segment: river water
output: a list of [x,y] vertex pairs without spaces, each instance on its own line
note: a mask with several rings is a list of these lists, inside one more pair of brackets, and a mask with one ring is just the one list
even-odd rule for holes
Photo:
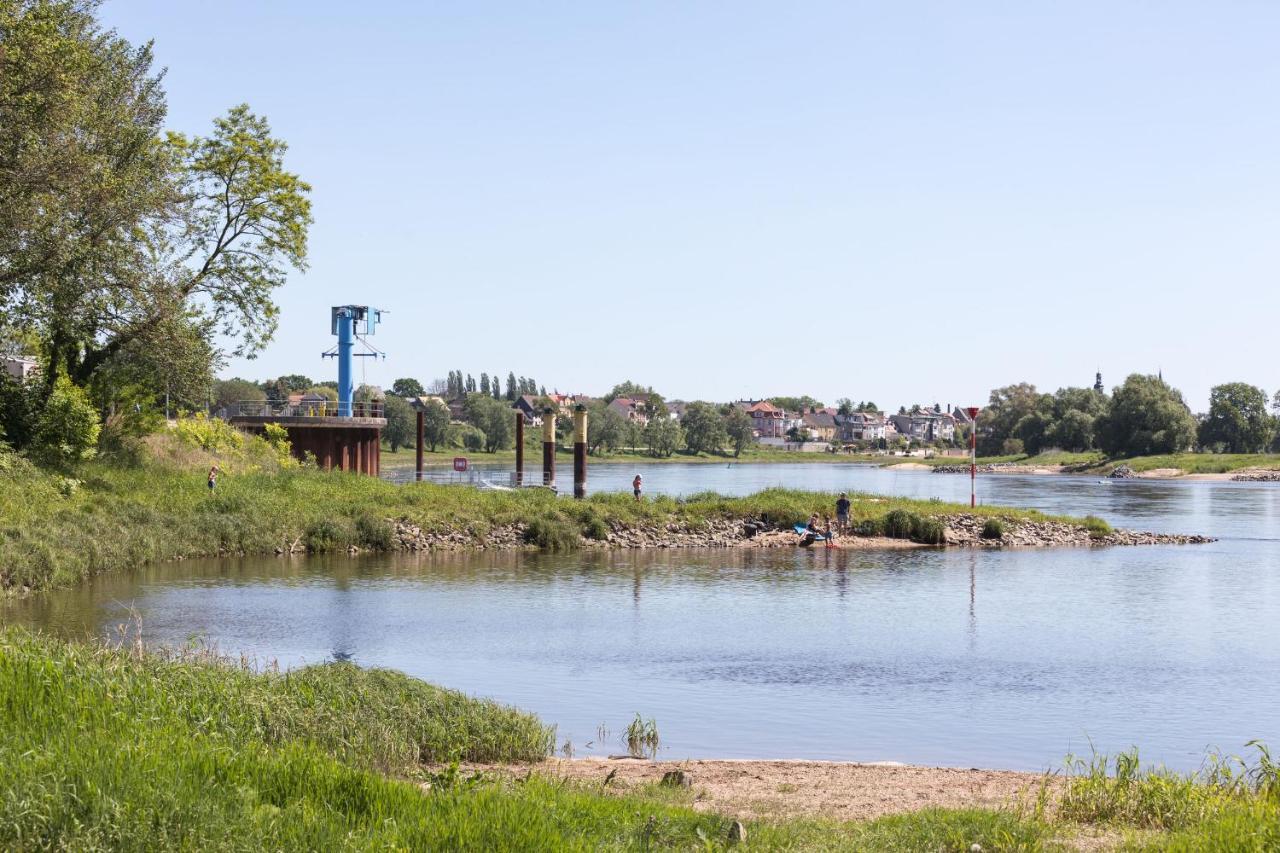
[[[1103,516],[1117,526],[1218,536],[1216,544],[1088,550],[835,552],[811,550],[287,558],[191,561],[148,568],[24,602],[9,603],[0,615],[68,634],[108,633],[135,619],[148,641],[178,644],[195,640],[289,666],[338,658],[392,668],[476,695],[493,697],[539,713],[579,755],[621,752],[618,733],[636,713],[656,719],[666,757],[816,758],[1040,770],[1059,766],[1065,754],[1139,747],[1144,759],[1193,770],[1210,748],[1238,754],[1252,737],[1280,746],[1280,485],[1224,482],[1112,481],[1072,477],[995,475],[978,479],[982,502]],[[968,477],[830,463],[786,465],[593,466],[592,489],[626,489],[638,469],[650,491],[749,493],[773,485],[968,499]]]

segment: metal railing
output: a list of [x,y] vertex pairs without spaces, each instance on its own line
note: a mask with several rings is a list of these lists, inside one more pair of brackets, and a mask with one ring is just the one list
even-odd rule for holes
[[414,469],[399,469],[381,472],[380,479],[399,484],[407,484],[417,482],[427,482],[440,485],[459,485],[491,490],[505,490],[519,488],[545,488],[556,489],[555,481],[546,482],[542,471],[526,471],[518,485],[515,471],[478,468],[470,468],[463,472],[435,467],[425,468],[420,479]]
[[[337,401],[319,400],[313,401],[307,400],[294,403],[263,400],[231,402],[216,413],[225,418],[240,417],[341,417]],[[385,418],[383,401],[360,402],[352,402],[351,418]]]

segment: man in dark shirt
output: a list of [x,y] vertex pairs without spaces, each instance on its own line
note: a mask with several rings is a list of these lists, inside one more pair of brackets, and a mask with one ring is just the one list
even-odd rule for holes
[[836,509],[837,529],[841,532],[846,532],[849,525],[849,514],[851,505],[846,493],[841,493],[836,503]]

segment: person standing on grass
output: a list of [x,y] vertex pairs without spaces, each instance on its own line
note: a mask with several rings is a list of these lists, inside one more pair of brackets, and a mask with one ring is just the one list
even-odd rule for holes
[[637,502],[641,501],[642,491],[642,476],[637,473],[633,480],[632,487],[633,485],[633,493]]
[[841,532],[847,531],[849,523],[850,502],[847,497],[847,494],[842,492],[839,497],[836,503],[836,509],[837,529]]
[[215,464],[210,467],[208,478],[208,488],[210,492],[213,492],[216,486],[218,477],[220,470],[218,466]]

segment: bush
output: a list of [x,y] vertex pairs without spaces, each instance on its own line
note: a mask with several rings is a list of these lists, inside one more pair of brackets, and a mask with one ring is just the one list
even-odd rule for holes
[[523,536],[525,543],[536,545],[540,550],[552,552],[563,552],[577,549],[580,545],[580,536],[574,525],[557,515],[549,514],[535,517],[528,523]]
[[882,524],[884,535],[892,538],[905,539],[911,538],[919,521],[919,517],[907,510],[897,509],[889,512],[884,518]]
[[875,519],[869,518],[859,521],[855,526],[854,531],[858,536],[875,537],[884,535],[884,525],[882,519]]
[[945,543],[945,526],[936,519],[916,517],[911,537],[913,541],[931,545],[940,545]]
[[1084,517],[1084,525],[1089,531],[1092,538],[1098,539],[1103,538],[1112,533],[1113,529],[1110,524],[1103,519],[1092,515]]
[[94,451],[101,428],[97,413],[84,390],[73,384],[69,378],[62,376],[57,379],[54,389],[37,419],[32,444],[32,457],[43,464],[54,466],[64,466],[74,464],[91,455]]
[[592,515],[583,526],[583,536],[589,539],[597,541],[603,541],[607,539],[609,532],[609,527],[600,517]]
[[372,550],[387,551],[392,549],[394,542],[394,535],[392,527],[389,523],[371,514],[366,513],[358,517],[355,522],[355,532],[358,545],[363,548]]
[[1001,446],[1001,454],[1007,456],[1021,456],[1025,454],[1024,442],[1020,439],[1014,438],[1009,438],[1004,440]]
[[343,550],[354,544],[351,530],[330,519],[322,519],[308,525],[303,536],[303,543],[310,552],[321,553],[338,550]]
[[1002,539],[1004,534],[1004,527],[1003,523],[1000,519],[990,518],[985,522],[981,532],[981,539],[995,540]]
[[240,449],[245,445],[245,434],[221,419],[210,419],[202,413],[198,413],[191,417],[178,419],[173,431],[180,441],[188,445],[212,452]]

